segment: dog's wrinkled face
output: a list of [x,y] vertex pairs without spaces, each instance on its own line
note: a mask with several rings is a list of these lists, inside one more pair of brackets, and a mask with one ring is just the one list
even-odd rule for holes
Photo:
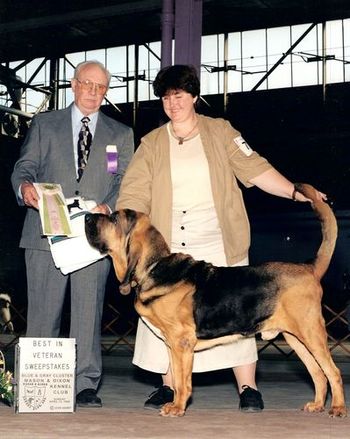
[[[108,253],[112,259],[116,275],[121,284],[120,291],[124,294],[130,293],[130,287],[126,278],[127,276],[129,264],[128,256],[129,250],[129,241],[130,235],[136,223],[138,215],[136,212],[129,210],[121,210],[115,212],[110,215],[96,214],[87,214],[85,217],[85,230],[87,238],[91,246],[103,253]],[[126,281],[125,285],[122,284]]]
[[127,237],[122,228],[120,216],[118,212],[114,212],[112,215],[94,214],[87,214],[85,217],[85,229],[87,238],[91,246],[92,246],[102,253],[108,253],[112,258],[117,278],[121,282],[123,281],[127,268],[127,257],[126,253]]

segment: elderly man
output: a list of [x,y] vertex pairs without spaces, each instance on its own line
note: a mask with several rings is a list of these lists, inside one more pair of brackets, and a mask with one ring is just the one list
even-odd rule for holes
[[[38,210],[39,197],[33,182],[60,183],[66,198],[77,197],[94,201],[96,205],[92,212],[109,213],[115,204],[122,177],[134,151],[133,132],[130,128],[106,116],[99,110],[109,86],[110,74],[100,62],[88,61],[77,65],[71,84],[74,95],[74,102],[66,109],[39,114],[33,120],[12,175],[12,185],[20,205],[25,205],[27,209],[20,245],[25,251],[28,296],[27,337],[57,337],[60,331],[61,315],[68,282],[70,279],[71,306],[70,337],[76,338],[77,348],[77,394],[76,401],[78,406],[102,407],[102,401],[96,394],[102,371],[100,340],[100,332],[105,286],[111,263],[107,258],[64,276],[55,266],[51,256],[47,238],[41,235],[40,216]],[[117,165],[111,170],[106,159],[106,145],[116,145],[119,156]]]

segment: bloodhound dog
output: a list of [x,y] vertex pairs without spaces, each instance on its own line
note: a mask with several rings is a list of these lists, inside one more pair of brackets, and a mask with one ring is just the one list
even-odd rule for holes
[[241,337],[261,333],[263,339],[269,340],[282,332],[289,346],[297,353],[311,375],[315,388],[315,398],[303,406],[306,412],[320,412],[324,410],[328,381],[333,395],[329,416],[336,417],[347,416],[341,374],[332,359],[327,342],[327,335],[321,309],[322,288],[320,281],[328,268],[335,246],[337,234],[337,222],[331,209],[325,202],[317,200],[315,190],[311,185],[299,184],[295,188],[312,201],[312,206],[322,225],[322,242],[312,263],[267,262],[258,266],[234,267],[217,267],[203,261],[196,261],[191,256],[180,253],[171,253],[161,234],[151,223],[147,215],[131,210],[119,210],[110,215],[88,214],[85,219],[86,234],[91,245],[112,258],[121,293],[128,294],[133,286],[136,292],[135,308],[141,317],[162,336],[169,349],[171,370],[173,375],[175,396],[173,402],[165,404],[160,411],[163,416],[183,416],[192,390],[192,368],[194,351],[207,349],[219,344],[230,343]]

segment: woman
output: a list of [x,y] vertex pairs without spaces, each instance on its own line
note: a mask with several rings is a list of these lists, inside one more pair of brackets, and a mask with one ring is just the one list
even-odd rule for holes
[[[200,92],[199,80],[193,66],[177,65],[161,69],[153,84],[155,95],[161,98],[164,110],[170,121],[161,127],[154,130],[144,137],[131,162],[123,179],[116,209],[129,208],[149,214],[153,224],[163,235],[173,252],[190,253],[195,259],[204,260],[218,266],[247,265],[250,240],[249,224],[243,200],[237,179],[246,187],[256,186],[269,193],[282,197],[307,201],[302,195],[294,192],[294,186],[264,159],[251,149],[238,132],[225,120],[206,117],[196,113],[195,108]],[[240,409],[244,411],[260,411],[265,407],[255,381],[257,350],[254,336],[234,343],[195,353],[193,371],[200,372],[229,368],[233,368],[240,396]],[[139,319],[133,363],[144,369],[162,374],[163,386],[151,394],[145,404],[145,408],[159,409],[164,403],[173,401],[172,378],[166,345]]]

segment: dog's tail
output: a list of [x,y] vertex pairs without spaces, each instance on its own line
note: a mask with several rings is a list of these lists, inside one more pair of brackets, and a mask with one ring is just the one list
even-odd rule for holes
[[311,204],[314,211],[320,220],[322,228],[322,242],[319,248],[315,259],[313,262],[314,275],[320,280],[324,275],[328,268],[335,248],[337,237],[337,222],[334,214],[330,206],[326,202],[317,199],[315,188],[307,184],[298,183],[294,185],[296,190],[312,201]]

